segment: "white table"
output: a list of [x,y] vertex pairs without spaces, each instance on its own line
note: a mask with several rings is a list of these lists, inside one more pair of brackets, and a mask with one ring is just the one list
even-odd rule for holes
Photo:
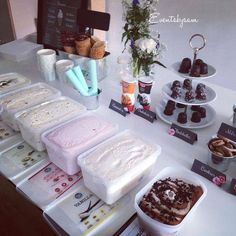
[[[236,92],[212,84],[208,84],[218,93],[218,98],[212,105],[216,111],[217,115],[216,122],[208,128],[197,130],[198,140],[193,146],[181,140],[171,136],[167,132],[170,126],[158,119],[153,124],[133,114],[130,114],[124,117],[108,108],[111,98],[120,101],[121,91],[119,80],[118,71],[113,71],[111,64],[110,74],[106,79],[100,82],[100,87],[102,91],[99,109],[90,113],[100,114],[99,115],[111,121],[119,124],[120,130],[129,129],[134,130],[142,136],[150,139],[162,147],[162,153],[159,158],[155,167],[155,173],[151,174],[153,176],[166,166],[182,166],[190,170],[195,157],[206,164],[207,160],[207,143],[210,137],[217,132],[222,122],[230,124],[230,119],[232,115],[232,109],[233,105],[236,101]],[[207,196],[191,219],[189,223],[184,226],[180,232],[180,236],[193,236],[206,235],[210,236],[235,235],[235,231],[234,222],[236,218],[236,196],[231,195],[223,189],[216,186],[209,181],[199,176],[200,179],[206,184],[208,191]],[[0,74],[10,72],[18,72],[30,78],[34,81],[40,81],[40,75],[37,70],[35,60],[31,60],[19,63],[16,63],[0,59]],[[159,67],[155,70],[155,84],[152,90],[152,105],[155,106],[161,101],[161,88],[165,83],[181,78],[169,70]],[[51,84],[61,89],[63,94],[80,101],[79,95],[70,89],[56,82]],[[236,178],[236,162],[234,162],[226,173],[229,176]],[[142,186],[140,186],[132,192],[133,194]]]

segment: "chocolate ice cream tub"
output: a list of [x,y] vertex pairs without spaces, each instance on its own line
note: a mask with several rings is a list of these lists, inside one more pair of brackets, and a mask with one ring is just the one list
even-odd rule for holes
[[[187,169],[180,167],[166,167],[154,178],[144,187],[136,194],[135,199],[135,208],[137,212],[140,224],[145,230],[145,231],[151,235],[166,236],[166,235],[171,236],[179,235],[178,234],[181,229],[191,218],[194,212],[198,209],[200,204],[207,195],[207,189],[205,185],[198,179],[196,175]],[[156,181],[167,179],[165,178],[169,178],[172,180],[176,179],[181,180],[188,184],[191,184],[195,186],[200,186],[202,190],[202,194],[190,209],[184,217],[180,223],[173,225],[162,222],[152,218],[150,215],[148,215],[141,209],[139,205],[144,196],[152,189],[154,183],[158,182]],[[164,197],[166,196],[174,201],[176,196],[176,200],[178,198],[171,189],[165,192]],[[200,213],[205,214],[203,207]]]

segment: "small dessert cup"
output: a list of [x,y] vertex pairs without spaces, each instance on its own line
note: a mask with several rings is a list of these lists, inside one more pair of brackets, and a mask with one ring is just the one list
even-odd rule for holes
[[[222,156],[222,154],[216,150],[217,151],[213,151],[210,147],[212,141],[216,139],[217,138],[214,138],[210,140],[208,144],[208,165],[222,172],[223,172],[227,171],[233,159],[235,159],[236,155],[236,154],[232,156]],[[234,147],[236,146],[231,142]]]

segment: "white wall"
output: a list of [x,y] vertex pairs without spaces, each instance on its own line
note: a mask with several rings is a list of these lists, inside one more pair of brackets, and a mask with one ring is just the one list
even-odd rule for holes
[[36,32],[36,28],[34,19],[37,18],[37,0],[9,0],[11,9],[12,11],[13,20],[17,39],[22,38],[27,35]]
[[[175,62],[180,60],[184,57],[192,57],[192,50],[188,45],[188,41],[191,35],[197,33],[203,34],[207,39],[207,46],[200,52],[199,56],[209,64],[213,65],[217,70],[217,75],[207,81],[214,83],[236,90],[236,80],[234,68],[235,68],[236,44],[236,1],[234,0],[179,0],[159,0],[159,11],[160,15],[159,19],[164,17],[167,18],[171,15],[176,16],[178,13],[181,18],[195,18],[200,21],[197,23],[184,24],[182,30],[177,23],[160,23],[156,26],[161,34],[161,40],[167,45],[168,50],[164,55],[162,62],[168,66],[172,65]],[[122,8],[120,0],[107,0],[107,11],[112,14],[111,25],[110,30],[108,34],[109,50],[116,56],[120,55],[123,48],[121,41],[122,27]]]

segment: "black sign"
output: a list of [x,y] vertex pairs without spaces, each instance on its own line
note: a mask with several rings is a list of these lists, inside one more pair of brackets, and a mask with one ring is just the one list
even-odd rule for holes
[[93,29],[97,29],[105,31],[107,31],[109,30],[110,20],[110,14],[101,12],[88,10],[80,9],[78,11],[78,24],[84,27],[88,27]]
[[224,123],[222,123],[218,132],[218,134],[235,142],[236,142],[236,128]]
[[204,177],[212,182],[218,186],[220,186],[226,182],[226,175],[215,169],[203,163],[196,159],[195,159],[192,167],[191,170],[196,173]]
[[126,116],[127,112],[124,108],[124,106],[118,102],[112,99],[111,100],[109,107],[111,109],[117,112],[123,116]]
[[136,109],[134,113],[134,114],[143,118],[147,120],[152,123],[153,123],[156,118],[156,114],[153,112],[149,110],[140,109]]
[[230,187],[230,193],[234,194],[235,196],[236,194],[236,179],[232,179]]
[[168,132],[169,132],[170,135],[177,137],[183,140],[188,143],[193,144],[196,140],[197,142],[197,134],[185,128],[179,126],[175,124],[172,124]]
[[39,44],[43,44],[47,47],[57,49],[62,49],[61,32],[65,31],[74,32],[74,33],[84,31],[84,29],[80,28],[78,24],[78,17],[77,15],[78,9],[88,9],[88,0],[78,0],[74,1],[70,0],[38,0],[38,12],[37,35],[37,41]]

